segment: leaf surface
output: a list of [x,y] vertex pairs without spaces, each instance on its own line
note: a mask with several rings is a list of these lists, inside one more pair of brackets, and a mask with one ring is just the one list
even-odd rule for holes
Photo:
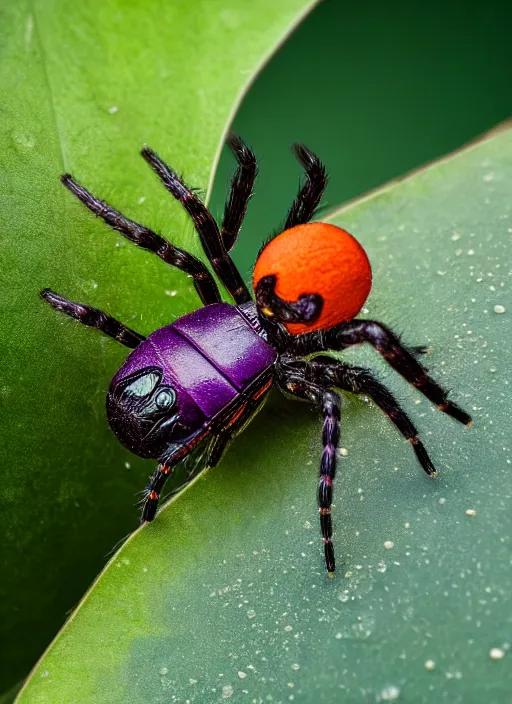
[[[508,663],[512,617],[510,542],[512,532],[510,422],[511,312],[510,284],[512,211],[509,185],[512,180],[512,133],[509,129],[337,212],[332,221],[350,230],[366,246],[376,275],[366,314],[398,329],[410,344],[430,344],[434,349],[427,366],[475,418],[474,427],[467,432],[390,372],[374,352],[361,348],[348,352],[345,359],[375,367],[409,410],[442,477],[435,482],[425,478],[409,446],[375,407],[356,397],[344,396],[342,420],[342,455],[336,484],[334,516],[338,569],[334,580],[327,579],[321,554],[316,503],[317,474],[320,452],[320,423],[315,413],[276,396],[234,444],[220,466],[203,474],[163,509],[155,522],[133,536],[110,563],[40,663],[18,701],[23,702],[165,702],[277,701],[332,702],[341,697],[347,701],[504,701],[512,684],[512,671]],[[500,648],[504,659],[492,661],[490,648]]]
[[59,183],[59,175],[68,171],[98,196],[182,246],[199,253],[199,244],[183,211],[164,190],[137,152],[146,142],[174,165],[192,186],[206,189],[222,138],[236,104],[259,67],[312,6],[310,1],[179,0],[66,2],[45,0],[7,1],[0,10],[0,90],[3,98],[0,138],[0,230],[1,342],[0,423],[2,431],[2,530],[5,559],[1,589],[2,642],[10,643],[1,665],[3,689],[24,676],[102,565],[112,546],[138,524],[134,496],[147,483],[148,464],[125,452],[107,428],[104,408],[106,388],[127,352],[119,345],[58,315],[39,299],[39,291],[48,286],[67,297],[99,307],[144,334],[197,307],[199,301],[189,278],[123,240],[85,210]]

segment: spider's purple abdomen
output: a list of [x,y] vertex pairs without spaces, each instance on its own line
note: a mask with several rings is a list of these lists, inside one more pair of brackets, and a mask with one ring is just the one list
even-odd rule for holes
[[[124,440],[122,436],[126,419],[120,417],[118,410],[121,406],[132,413],[131,398],[153,395],[163,386],[171,387],[175,393],[179,425],[189,434],[217,415],[275,361],[277,352],[258,333],[253,325],[252,303],[239,308],[225,303],[216,303],[199,309],[154,332],[131,353],[112,380],[107,403],[110,423],[114,431],[128,447],[139,454],[142,437]],[[119,389],[128,388],[130,399],[119,402]],[[147,370],[144,383],[140,381],[142,370]],[[135,381],[139,387],[133,391]],[[134,384],[127,381],[135,378]]]

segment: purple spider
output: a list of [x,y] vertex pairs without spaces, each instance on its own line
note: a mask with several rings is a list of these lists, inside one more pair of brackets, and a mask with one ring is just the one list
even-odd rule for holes
[[107,396],[108,423],[123,445],[139,456],[158,460],[158,467],[150,479],[142,512],[142,522],[153,521],[165,482],[177,466],[203,440],[207,442],[206,466],[216,466],[230,442],[258,410],[274,383],[286,394],[317,407],[323,415],[322,452],[318,498],[326,567],[332,577],[335,564],[330,511],[335,473],[340,421],[339,390],[368,394],[410,443],[422,467],[429,477],[438,476],[413,423],[389,390],[366,368],[354,367],[319,353],[368,341],[395,370],[446,413],[467,426],[471,416],[447,398],[447,392],[433,380],[415,357],[426,348],[406,348],[389,328],[376,321],[355,319],[371,288],[371,269],[364,250],[349,233],[332,225],[310,222],[328,183],[323,163],[302,144],[293,147],[306,176],[290,209],[282,233],[270,239],[259,252],[254,274],[255,302],[229,254],[238,237],[258,169],[255,154],[236,135],[230,135],[229,145],[238,162],[227,200],[221,229],[197,195],[148,147],[141,152],[169,192],[180,201],[192,219],[210,264],[236,304],[223,303],[215,280],[206,266],[198,259],[99,200],[67,174],[60,180],[90,211],[135,244],[158,255],[164,261],[191,275],[203,307],[150,334],[147,338],[94,307],[73,302],[47,289],[40,294],[52,307],[134,349],[111,381]]

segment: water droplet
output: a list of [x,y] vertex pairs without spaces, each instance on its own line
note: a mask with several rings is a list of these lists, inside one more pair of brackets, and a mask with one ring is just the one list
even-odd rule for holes
[[381,691],[380,696],[382,700],[387,701],[393,701],[397,700],[400,694],[400,689],[396,686],[388,686]]
[[232,685],[228,684],[229,685],[224,685],[222,688],[222,698],[225,699],[229,698],[232,696],[234,691]]
[[32,149],[35,145],[35,139],[32,135],[17,134],[19,135],[14,135],[13,140],[15,146],[19,151],[23,151],[26,149]]
[[489,657],[493,660],[498,660],[502,659],[505,655],[505,651],[504,650],[500,648],[494,647],[489,652]]

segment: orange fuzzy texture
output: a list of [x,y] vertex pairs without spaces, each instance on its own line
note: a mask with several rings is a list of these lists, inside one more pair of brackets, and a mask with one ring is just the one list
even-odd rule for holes
[[354,237],[344,230],[333,225],[324,223],[309,223],[288,229],[269,242],[262,252],[255,265],[253,283],[255,289],[260,279],[269,275],[277,275],[275,292],[279,297],[289,302],[296,301],[301,294],[320,294],[325,301],[320,318],[309,324],[287,323],[286,327],[291,334],[299,334],[320,329],[327,329],[341,322],[351,320],[361,309],[371,290],[372,274],[368,258],[364,250]]

